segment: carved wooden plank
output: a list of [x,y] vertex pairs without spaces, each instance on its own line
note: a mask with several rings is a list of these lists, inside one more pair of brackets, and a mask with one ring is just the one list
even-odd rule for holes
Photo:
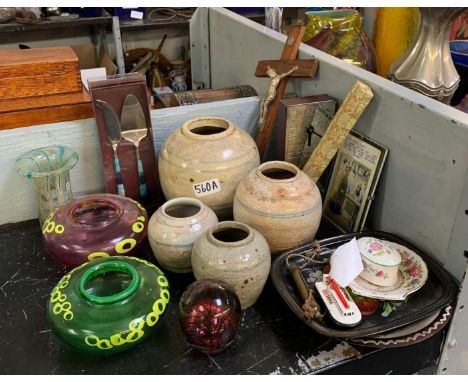
[[[267,146],[271,133],[274,121],[279,108],[279,102],[282,98],[287,85],[288,78],[286,76],[279,84],[276,91],[277,93],[275,98],[271,103],[268,109],[262,131],[257,132],[256,141],[260,154],[260,158],[262,158]],[[281,59],[295,59],[297,55],[305,30],[304,26],[297,25],[292,28],[288,37],[281,56]]]
[[319,61],[314,59],[305,59],[303,60],[265,60],[259,61],[256,69],[255,76],[258,77],[267,77],[268,66],[274,69],[278,73],[284,73],[290,70],[295,66],[299,67],[288,77],[299,77],[306,78],[304,77],[315,78],[317,70],[319,65]]
[[316,183],[338,150],[343,144],[345,139],[373,98],[373,93],[369,86],[360,81],[356,81],[352,88],[347,95],[339,109],[330,124],[326,132],[313,152],[302,170]]

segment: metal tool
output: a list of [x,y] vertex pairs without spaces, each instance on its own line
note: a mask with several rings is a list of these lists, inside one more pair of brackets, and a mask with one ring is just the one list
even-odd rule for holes
[[116,173],[117,189],[119,195],[125,196],[125,192],[117,150],[118,145],[121,140],[121,128],[119,119],[114,109],[111,105],[104,101],[100,100],[96,100],[96,106],[103,111],[107,137],[108,140],[111,144],[113,149],[114,157],[114,164]]
[[299,291],[304,302],[302,306],[303,311],[306,318],[310,320],[323,320],[323,314],[321,313],[319,305],[315,299],[313,291],[308,287],[306,282],[303,279],[300,273],[300,267],[292,265],[289,270],[292,277]]
[[148,197],[148,191],[144,176],[144,171],[139,151],[139,145],[142,139],[146,137],[147,133],[147,127],[144,113],[140,103],[134,94],[127,94],[122,110],[121,119],[122,137],[134,144],[136,153],[137,164],[139,179],[140,196],[144,204]]

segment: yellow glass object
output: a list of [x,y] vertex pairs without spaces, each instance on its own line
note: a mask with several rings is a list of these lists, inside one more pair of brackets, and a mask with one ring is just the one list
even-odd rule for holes
[[419,12],[417,8],[403,7],[384,7],[378,9],[375,25],[374,36],[373,40],[377,58],[377,74],[383,77],[387,78],[389,73],[390,66],[401,57],[416,38],[419,26]]

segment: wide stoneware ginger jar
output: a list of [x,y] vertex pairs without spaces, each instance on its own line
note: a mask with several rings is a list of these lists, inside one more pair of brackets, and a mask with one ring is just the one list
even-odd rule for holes
[[63,343],[76,350],[88,353],[107,354],[123,351],[138,344],[157,330],[157,325],[166,309],[170,297],[168,280],[156,266],[144,260],[132,257],[117,256],[110,258],[105,258],[86,263],[74,269],[62,278],[52,291],[48,303],[47,313],[51,330]]
[[146,210],[137,202],[129,198],[117,195],[107,194],[95,194],[72,200],[50,213],[43,225],[43,241],[46,249],[51,256],[68,268],[73,268],[86,262],[100,258],[118,255],[130,256],[134,254],[147,234],[147,226],[148,218]]
[[252,227],[261,233],[267,241],[273,254],[277,254],[287,249],[304,244],[313,240],[320,224],[322,212],[322,202],[320,193],[316,185],[306,174],[293,164],[281,161],[273,161],[264,163],[252,171],[240,182],[236,191],[234,202],[234,219]]
[[148,229],[148,235],[150,244],[155,257],[159,264],[164,268],[172,272],[179,273],[187,273],[192,272],[191,259],[192,248],[195,241],[202,233],[213,226],[218,223],[218,218],[212,210],[198,199],[186,197],[181,197],[170,200],[160,207],[152,216],[149,222]]
[[245,224],[232,221],[226,221],[217,224],[207,231],[196,240],[192,252],[192,267],[196,279],[217,279],[225,282],[233,287],[240,301],[242,309],[246,309],[256,302],[267,280],[271,264],[271,256],[267,242],[260,233]]
[[226,219],[232,217],[232,205],[236,187],[242,178],[259,165],[260,161],[258,150],[254,140],[249,134],[226,119],[215,117],[201,117],[189,120],[171,134],[164,143],[160,151],[158,164],[161,186],[166,199],[172,199],[178,197],[196,197],[215,211],[219,219]]

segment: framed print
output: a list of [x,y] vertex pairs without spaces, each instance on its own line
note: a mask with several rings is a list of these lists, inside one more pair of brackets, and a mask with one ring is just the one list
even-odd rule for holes
[[351,131],[336,156],[323,207],[323,216],[343,232],[353,232],[361,230],[365,223],[371,203],[373,199],[379,178],[388,153],[388,149],[357,132]]

